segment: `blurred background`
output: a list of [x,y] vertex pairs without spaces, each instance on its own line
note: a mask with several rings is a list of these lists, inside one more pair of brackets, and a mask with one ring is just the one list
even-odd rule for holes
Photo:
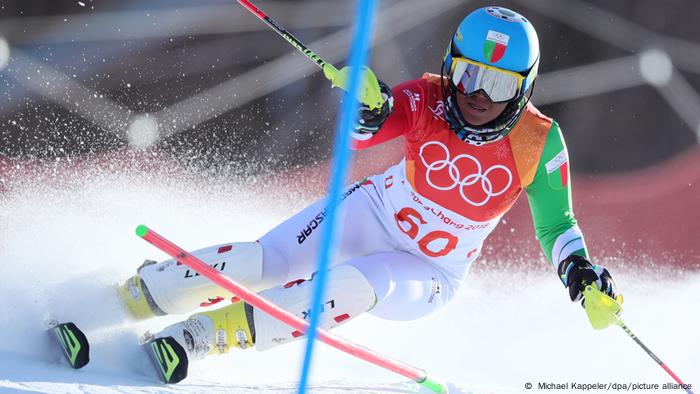
[[[229,0],[24,0],[0,1],[0,190],[9,190],[18,177],[37,176],[37,171],[58,162],[72,166],[178,166],[224,179],[260,179],[283,184],[283,189],[314,196],[322,195],[340,95],[331,89],[317,67],[242,7]],[[594,257],[609,260],[700,268],[700,153],[697,147],[700,131],[700,3],[695,0],[626,0],[519,0],[496,2],[528,16],[539,33],[542,57],[533,103],[561,124],[571,154],[576,211]],[[382,0],[375,30],[371,67],[390,85],[439,71],[444,51],[457,24],[469,11],[495,2],[452,0]],[[341,0],[279,1],[260,0],[255,3],[326,60],[341,66],[347,52],[355,1]],[[486,252],[486,260],[504,261],[541,260],[525,201],[520,201],[495,233]],[[356,155],[354,178],[381,170],[401,158],[400,140]]]

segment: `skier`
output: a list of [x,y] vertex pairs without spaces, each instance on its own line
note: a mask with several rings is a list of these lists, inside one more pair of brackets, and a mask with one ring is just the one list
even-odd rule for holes
[[[384,173],[368,177],[348,187],[343,196],[344,215],[337,256],[330,269],[320,325],[329,329],[366,312],[390,320],[414,320],[445,306],[463,282],[471,264],[477,259],[486,238],[524,190],[528,196],[538,241],[573,301],[581,301],[585,286],[595,284],[600,290],[616,299],[614,283],[608,270],[589,262],[585,241],[573,215],[567,150],[557,122],[540,113],[530,101],[540,58],[538,37],[531,23],[519,14],[503,7],[484,7],[469,14],[458,26],[444,56],[440,75],[426,74],[420,79],[405,82],[391,89],[380,81],[384,105],[374,111],[363,105],[354,135],[355,148],[364,149],[403,135],[405,158]],[[296,339],[303,334],[241,301],[227,302],[234,296],[174,260],[160,262],[148,261],[120,289],[121,297],[133,318],[144,319],[159,315],[188,313],[199,307],[222,302],[223,307],[198,313],[145,339],[172,337],[185,351],[190,360],[236,348],[264,350]],[[306,208],[254,242],[234,242],[193,251],[193,255],[302,319],[308,314],[320,229],[325,223],[326,203],[323,199]]]

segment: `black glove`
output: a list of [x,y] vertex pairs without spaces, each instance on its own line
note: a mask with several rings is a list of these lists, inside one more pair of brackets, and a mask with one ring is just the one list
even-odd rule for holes
[[600,266],[592,265],[586,258],[576,255],[571,255],[559,264],[558,271],[559,276],[564,284],[568,288],[571,301],[575,302],[583,299],[583,292],[586,287],[591,284],[595,284],[599,290],[616,300],[615,284],[608,270]]
[[372,110],[365,103],[360,103],[358,121],[355,127],[355,132],[362,135],[368,135],[368,137],[378,132],[387,118],[392,113],[394,100],[390,87],[383,82],[379,81],[380,90],[382,95],[383,103],[382,107]]

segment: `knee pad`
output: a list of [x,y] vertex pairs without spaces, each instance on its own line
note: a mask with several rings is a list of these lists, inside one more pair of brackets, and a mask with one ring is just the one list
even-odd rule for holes
[[[210,303],[233,297],[231,293],[220,287],[187,266],[172,259],[159,263],[142,266],[138,273],[153,301],[166,314],[181,314],[191,311],[205,303]],[[230,278],[255,291],[262,291],[262,248],[258,242],[248,242],[217,245],[192,252],[193,255]]]
[[[329,270],[327,274],[327,284],[320,317],[320,327],[328,329],[335,327],[371,309],[377,301],[374,290],[368,281],[358,269],[349,265],[340,265]],[[264,291],[260,293],[262,297],[301,318],[308,321],[313,288],[313,279],[306,281],[298,281]],[[259,310],[254,308],[253,314],[255,333],[255,347],[259,350],[265,350],[280,344],[292,341],[302,336],[302,333]]]

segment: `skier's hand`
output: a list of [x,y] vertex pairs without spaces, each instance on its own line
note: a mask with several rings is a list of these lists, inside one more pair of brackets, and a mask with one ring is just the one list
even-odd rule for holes
[[366,104],[360,102],[358,121],[355,127],[355,133],[362,135],[366,135],[368,138],[378,132],[381,127],[393,110],[394,99],[390,87],[380,80],[379,85],[382,97],[383,103],[381,107],[373,110],[369,108]]
[[572,302],[576,302],[583,299],[583,292],[586,286],[593,284],[602,292],[614,299],[617,298],[614,282],[608,270],[600,266],[593,265],[584,257],[575,255],[571,255],[559,264],[558,271],[559,276],[566,287],[568,288],[570,297]]

